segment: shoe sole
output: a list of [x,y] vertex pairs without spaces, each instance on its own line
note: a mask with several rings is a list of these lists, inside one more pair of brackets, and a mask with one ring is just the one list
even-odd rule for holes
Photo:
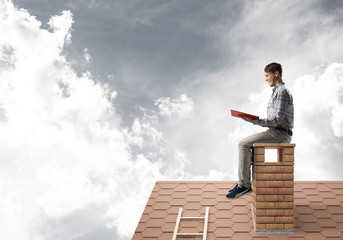
[[243,192],[236,194],[235,197],[226,197],[229,199],[234,199],[239,198],[243,196],[251,193],[252,191],[251,187],[250,189],[248,189]]
[[237,195],[233,198],[239,198],[252,192],[252,189],[250,188],[248,189],[243,192],[236,194]]

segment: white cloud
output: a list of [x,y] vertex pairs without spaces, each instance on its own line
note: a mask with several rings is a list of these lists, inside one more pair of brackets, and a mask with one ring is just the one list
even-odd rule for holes
[[188,97],[187,96],[186,94],[182,94],[179,98],[173,99],[172,99],[168,97],[162,97],[156,100],[155,104],[158,108],[160,110],[160,114],[163,116],[169,116],[176,115],[182,118],[186,118],[190,117],[192,112],[193,112],[193,104],[194,106],[192,99]]
[[89,52],[88,48],[85,48],[84,51],[84,57],[87,63],[93,62],[92,61],[92,57],[90,53]]
[[[158,130],[158,122],[161,116],[189,117],[193,109],[193,101],[184,94],[177,99],[161,98],[156,103],[161,113],[146,114],[141,118],[137,117],[130,130],[125,130],[113,104],[118,92],[106,85],[96,83],[89,72],[78,75],[63,55],[64,47],[71,42],[72,13],[64,10],[59,16],[52,17],[49,22],[52,31],[42,29],[39,21],[23,9],[16,9],[10,1],[1,1],[0,42],[0,94],[0,153],[1,157],[0,164],[0,233],[2,237],[16,240],[33,239],[73,239],[84,236],[100,227],[115,228],[118,233],[126,238],[131,237],[155,181],[173,178],[183,178],[192,179],[192,175],[186,172],[187,152],[177,149],[163,150],[165,140],[162,131]],[[170,167],[164,157],[177,160]],[[133,144],[140,146],[140,152],[134,152]],[[64,219],[74,219],[71,225]],[[84,215],[91,220],[85,221]]]

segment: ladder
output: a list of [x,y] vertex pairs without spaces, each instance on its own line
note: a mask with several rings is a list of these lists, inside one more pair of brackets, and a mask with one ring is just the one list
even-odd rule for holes
[[[185,236],[189,237],[190,236],[203,236],[203,240],[206,240],[207,236],[208,219],[209,213],[209,207],[206,207],[205,217],[182,217],[182,208],[179,209],[179,213],[178,214],[174,231],[173,235],[172,240],[176,240],[177,236]],[[204,219],[204,229],[202,233],[178,233],[179,226],[182,219],[190,219],[195,220],[200,219]]]

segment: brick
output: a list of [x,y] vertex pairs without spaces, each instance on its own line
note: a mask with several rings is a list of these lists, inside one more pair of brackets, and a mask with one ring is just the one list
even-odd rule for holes
[[254,162],[265,162],[265,155],[254,155]]
[[286,155],[294,155],[294,148],[292,147],[286,147],[285,149],[284,147],[283,154]]
[[294,209],[284,209],[284,215],[287,216],[294,216]]
[[256,188],[255,191],[256,195],[263,194],[274,194],[274,188]]
[[257,209],[271,209],[275,207],[275,203],[273,202],[256,202],[256,205],[255,205]]
[[284,228],[284,224],[266,224],[266,229],[271,230],[283,230]]
[[275,217],[275,223],[286,223],[284,224],[290,223],[294,223],[294,217],[289,217],[289,216],[287,217]]
[[266,195],[266,201],[269,202],[283,202],[284,200],[284,195]]
[[259,173],[265,173],[266,171],[266,167],[264,166],[254,166],[254,172]]
[[286,223],[288,224],[284,224],[284,229],[287,230],[293,230],[294,228],[294,223]]
[[264,215],[269,216],[284,216],[284,210],[282,209],[266,209],[266,214]]
[[263,147],[255,147],[254,150],[254,155],[264,155],[265,153],[265,148]]
[[[274,180],[275,176],[275,174],[270,174],[260,173],[256,173],[255,175],[255,179],[258,180]],[[283,180],[282,178],[281,180]]]
[[275,217],[269,217],[263,216],[265,217],[256,217],[256,223],[259,224],[261,223],[262,224],[274,223],[275,219]]
[[283,162],[294,162],[294,155],[282,155],[282,158]]
[[282,174],[275,174],[275,180],[293,180],[294,178],[294,174],[288,173],[284,173]]
[[284,171],[284,166],[266,166],[265,168],[265,172],[270,173],[283,173]]
[[294,181],[283,181],[284,183],[284,187],[294,187]]
[[284,181],[266,181],[265,184],[266,187],[284,187]]
[[256,209],[255,211],[254,209],[254,214],[256,211],[256,216],[266,216],[266,210],[264,209]]
[[275,194],[287,194],[292,195],[294,192],[294,188],[275,188]]
[[256,143],[252,145],[254,146],[252,147],[263,147],[271,149],[276,149],[288,147],[294,147],[297,145],[293,143]]
[[287,202],[294,202],[294,195],[284,195],[284,201]]
[[257,195],[256,197],[256,201],[259,202],[265,202],[266,200],[266,195]]
[[281,165],[286,166],[293,166],[294,164],[294,162],[255,162],[254,165],[272,166],[277,166]]
[[287,209],[293,209],[294,207],[294,203],[292,202],[275,202],[275,208],[282,209],[280,208]]
[[284,172],[287,173],[293,173],[294,171],[294,166],[284,166]]
[[266,187],[266,181],[256,180],[255,181],[255,187]]
[[266,224],[255,224],[256,229],[259,230],[266,230]]

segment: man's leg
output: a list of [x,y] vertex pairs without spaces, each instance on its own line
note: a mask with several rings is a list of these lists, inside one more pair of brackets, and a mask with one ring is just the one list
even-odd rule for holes
[[275,143],[290,142],[291,139],[290,136],[283,134],[278,131],[273,129],[270,129],[265,132],[258,133],[247,137],[243,139],[239,142],[239,159],[238,174],[239,180],[238,185],[242,187],[249,188],[251,187],[251,152],[251,148],[254,143]]

